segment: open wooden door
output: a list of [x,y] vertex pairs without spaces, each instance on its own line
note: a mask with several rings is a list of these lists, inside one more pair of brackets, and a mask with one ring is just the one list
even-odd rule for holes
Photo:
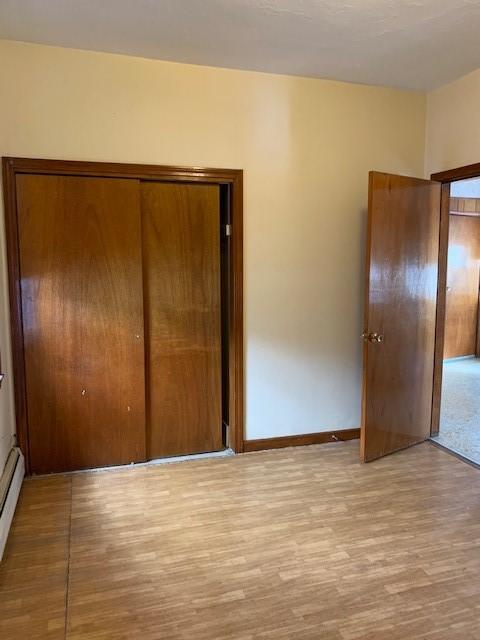
[[438,267],[441,183],[408,177],[371,172],[369,178],[369,200],[366,268],[366,302],[365,306],[363,396],[361,439],[361,459],[366,462],[423,441],[429,437],[431,423]]

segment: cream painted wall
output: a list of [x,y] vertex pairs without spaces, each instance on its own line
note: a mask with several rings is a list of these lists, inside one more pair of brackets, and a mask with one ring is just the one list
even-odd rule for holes
[[429,93],[427,97],[427,120],[425,170],[427,177],[433,172],[447,170],[466,165],[480,162],[480,69]]
[[[360,422],[362,277],[368,170],[373,169],[415,175],[423,173],[424,151],[425,97],[418,93],[302,78],[176,64],[122,56],[17,43],[0,42],[0,155],[242,168],[245,172],[245,335],[246,357],[246,431],[249,439],[357,427]],[[3,431],[11,424],[10,389],[3,391]],[[8,340],[4,298],[0,330],[4,348]]]
[[13,383],[11,372],[11,363],[10,342],[9,319],[7,289],[7,283],[6,260],[4,238],[4,220],[2,214],[0,220],[0,333],[0,350],[2,362],[2,372],[6,372],[6,376],[2,384],[0,391],[0,476],[1,476],[7,456],[14,443],[14,435],[15,431],[14,420]]

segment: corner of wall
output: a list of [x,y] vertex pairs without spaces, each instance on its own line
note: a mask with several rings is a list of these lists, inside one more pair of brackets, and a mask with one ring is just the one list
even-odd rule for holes
[[430,96],[430,92],[426,92],[425,95],[424,124],[424,156],[423,161],[424,179],[430,179],[429,162],[429,114]]

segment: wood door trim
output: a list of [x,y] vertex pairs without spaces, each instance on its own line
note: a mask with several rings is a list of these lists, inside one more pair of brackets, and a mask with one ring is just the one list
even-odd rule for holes
[[477,301],[477,322],[476,329],[475,350],[475,357],[478,358],[480,357],[480,277],[479,279],[479,285]]
[[27,474],[30,473],[30,464],[26,399],[24,348],[21,302],[19,244],[15,180],[17,174],[46,174],[76,176],[131,178],[156,181],[225,184],[230,186],[230,207],[232,224],[229,315],[229,383],[230,397],[229,420],[229,445],[236,453],[243,452],[244,436],[244,364],[243,341],[243,170],[208,168],[79,161],[8,157],[3,157],[2,162],[8,277],[11,320],[13,371],[17,440],[21,450],[25,453]]
[[459,180],[480,177],[480,163],[478,163],[431,174],[430,179],[442,183],[441,200],[439,258],[438,271],[437,306],[435,341],[432,406],[431,436],[437,435],[439,431],[441,399],[443,367],[443,356],[445,327],[446,293],[449,223],[450,207],[450,183]]
[[480,177],[480,163],[476,163],[474,164],[468,165],[450,170],[448,170],[431,174],[430,179],[436,181],[443,183],[448,183],[455,181],[471,178]]
[[3,157],[3,163],[16,173],[26,173],[87,176],[96,177],[111,177],[128,178],[175,181],[179,180],[191,182],[232,183],[244,174],[242,170],[158,165],[121,163],[41,159],[10,157]]
[[315,444],[323,444],[331,442],[345,441],[360,438],[360,428],[354,428],[352,429],[347,429],[298,435],[249,440],[244,440],[244,452],[249,452],[280,448],[296,446],[303,446]]
[[448,252],[450,187],[450,183],[443,183],[441,189],[439,246],[436,317],[433,380],[432,414],[431,423],[431,435],[437,435],[439,431],[443,367],[444,344],[445,334],[446,300],[447,264]]
[[[366,238],[364,282],[364,302],[362,335],[368,332],[368,327],[370,296],[369,288],[370,282],[371,254],[372,242],[372,211],[373,191],[372,187],[373,183],[373,173],[369,172]],[[362,342],[362,379],[361,402],[360,448],[360,459],[364,462],[366,454],[365,438],[361,436],[365,432],[366,424],[366,407],[367,389],[368,351],[367,344],[364,339]]]

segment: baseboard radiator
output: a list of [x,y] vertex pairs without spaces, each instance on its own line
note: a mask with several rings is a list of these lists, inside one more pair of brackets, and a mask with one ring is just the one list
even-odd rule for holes
[[2,558],[15,509],[25,473],[24,457],[18,448],[13,448],[7,459],[0,481],[0,562]]

